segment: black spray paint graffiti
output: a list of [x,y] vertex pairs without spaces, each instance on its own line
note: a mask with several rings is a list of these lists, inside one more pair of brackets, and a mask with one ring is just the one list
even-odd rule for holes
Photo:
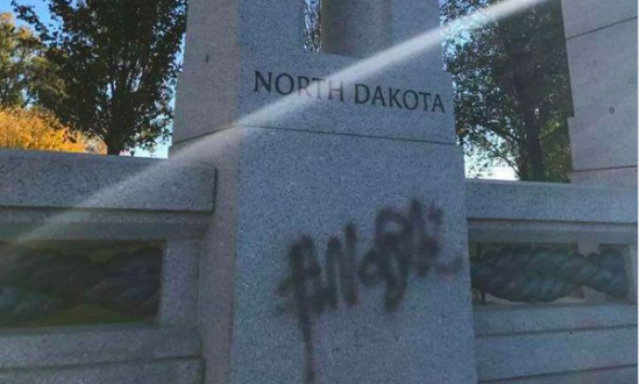
[[414,200],[407,214],[388,208],[383,209],[376,217],[374,243],[358,263],[357,256],[357,232],[354,224],[348,224],[344,231],[344,244],[338,236],[332,236],[327,243],[323,270],[314,240],[308,235],[303,236],[289,248],[288,259],[291,276],[282,282],[278,290],[281,295],[293,295],[296,312],[305,347],[306,371],[306,383],[312,383],[315,378],[315,367],[313,355],[313,315],[319,315],[327,308],[336,309],[340,301],[338,287],[344,302],[349,308],[358,304],[359,296],[359,282],[366,287],[384,284],[384,307],[389,312],[397,311],[404,298],[411,269],[415,270],[417,276],[424,277],[431,268],[437,273],[445,275],[454,274],[462,268],[462,257],[457,257],[452,263],[441,263],[437,261],[440,251],[439,240],[443,214],[434,204],[424,210],[421,204]]

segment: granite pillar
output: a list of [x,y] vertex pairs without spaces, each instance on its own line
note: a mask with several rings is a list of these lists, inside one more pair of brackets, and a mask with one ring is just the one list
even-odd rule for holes
[[[172,159],[213,165],[217,168],[216,209],[200,253],[197,323],[204,347],[205,383],[476,383],[462,155],[455,143],[451,79],[443,70],[438,40],[391,66],[384,53],[362,61],[345,52],[341,55],[305,52],[302,39],[303,11],[299,0],[271,2],[192,0],[190,4],[184,70],[179,84]],[[396,45],[423,32],[439,28],[438,0],[389,0],[390,44]],[[360,41],[347,33],[345,47]]]

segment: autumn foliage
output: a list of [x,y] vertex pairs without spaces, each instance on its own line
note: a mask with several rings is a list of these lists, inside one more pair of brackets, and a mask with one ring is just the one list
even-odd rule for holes
[[1,108],[0,113],[0,148],[71,152],[87,152],[102,153],[106,152],[104,145],[88,139],[80,133],[73,133],[68,128],[61,124],[59,120],[49,112],[37,109],[11,108]]

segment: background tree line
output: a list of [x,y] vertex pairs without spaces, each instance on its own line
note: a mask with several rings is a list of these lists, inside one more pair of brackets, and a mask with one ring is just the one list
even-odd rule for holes
[[[505,19],[496,20],[488,18],[482,10],[503,0],[447,0],[441,3],[443,23],[449,23],[468,15],[475,14],[444,41],[443,50],[446,68],[453,76],[455,96],[456,133],[466,155],[472,159],[470,176],[483,173],[492,166],[506,165],[512,168],[521,180],[556,181],[568,181],[571,168],[571,161],[567,118],[573,114],[561,5],[560,0],[546,0]],[[321,22],[319,9],[322,3],[318,0],[306,0],[305,15],[306,32],[305,43],[307,50],[316,51],[320,49]]]
[[495,164],[506,164],[513,168],[520,180],[568,181],[571,163],[567,118],[573,113],[561,4],[560,0],[547,0],[507,18],[491,21],[482,13],[483,9],[499,2],[499,0],[448,0],[443,6],[443,21],[448,22],[475,12],[472,23],[483,23],[470,34],[465,27],[446,40],[443,49],[447,69],[454,77],[456,128],[460,143],[467,153],[478,159],[480,168]]
[[169,139],[173,110],[172,102],[176,83],[181,64],[179,60],[182,40],[186,27],[187,0],[85,0],[41,0],[48,5],[51,22],[45,24],[33,8],[21,5],[19,0],[12,0],[14,12],[33,29],[17,28],[9,16],[4,15],[2,22],[3,31],[0,42],[0,81],[3,89],[0,95],[0,107],[43,109],[56,117],[61,124],[91,140],[100,140],[106,147],[107,153],[116,155],[134,148],[153,148],[159,140]]
[[[21,5],[19,0],[13,0],[14,12],[32,28],[17,27],[8,15],[3,15],[0,42],[0,108],[26,108],[46,112],[71,132],[80,132],[85,139],[103,141],[109,154],[117,154],[137,147],[152,148],[158,140],[168,140],[173,114],[172,101],[180,65],[181,46],[186,26],[187,0],[42,0],[48,7],[52,21],[45,25],[32,8]],[[443,22],[449,22],[476,11],[476,16],[471,23],[480,22],[483,26],[470,32],[467,28],[461,28],[443,44],[446,67],[455,80],[456,130],[465,153],[474,159],[474,172],[480,172],[494,165],[508,164],[522,180],[567,181],[570,170],[567,118],[572,109],[560,0],[548,0],[506,19],[488,21],[481,10],[501,0],[447,0],[442,4]],[[305,46],[311,51],[319,49],[321,28],[320,0],[306,0],[305,18],[306,32]]]

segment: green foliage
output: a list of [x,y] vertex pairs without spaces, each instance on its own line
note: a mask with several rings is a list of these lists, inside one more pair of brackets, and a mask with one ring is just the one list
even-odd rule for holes
[[14,0],[13,4],[22,19],[33,25],[41,41],[47,46],[46,55],[65,85],[66,97],[42,97],[40,103],[55,113],[64,123],[93,136],[99,137],[107,146],[109,154],[118,154],[123,151],[138,146],[149,149],[154,147],[158,138],[168,140],[173,114],[171,103],[178,74],[181,66],[178,59],[186,26],[187,0],[41,0],[48,3],[53,22],[45,26],[39,19],[32,8],[19,5],[19,0]]
[[60,122],[52,113],[35,107],[27,108],[16,107],[6,108],[0,107],[0,148],[7,148],[29,150],[38,150],[72,152],[105,152],[103,145],[95,140],[89,140],[78,132],[72,132]]
[[62,92],[62,82],[54,76],[51,63],[43,57],[44,46],[28,27],[16,27],[12,13],[0,13],[0,108],[23,108],[33,104],[37,104],[39,98],[47,94],[59,96]]
[[469,23],[469,27],[480,27],[470,32],[470,28],[462,28],[445,43],[444,50],[447,69],[455,78],[456,128],[459,139],[467,154],[473,153],[481,158],[485,166],[496,163],[510,165],[521,180],[567,181],[570,170],[569,139],[566,119],[573,113],[560,0],[550,0],[525,9],[505,19],[491,20],[482,12],[483,8],[501,2],[497,0],[448,0],[443,6],[444,21],[448,22],[477,11]]

